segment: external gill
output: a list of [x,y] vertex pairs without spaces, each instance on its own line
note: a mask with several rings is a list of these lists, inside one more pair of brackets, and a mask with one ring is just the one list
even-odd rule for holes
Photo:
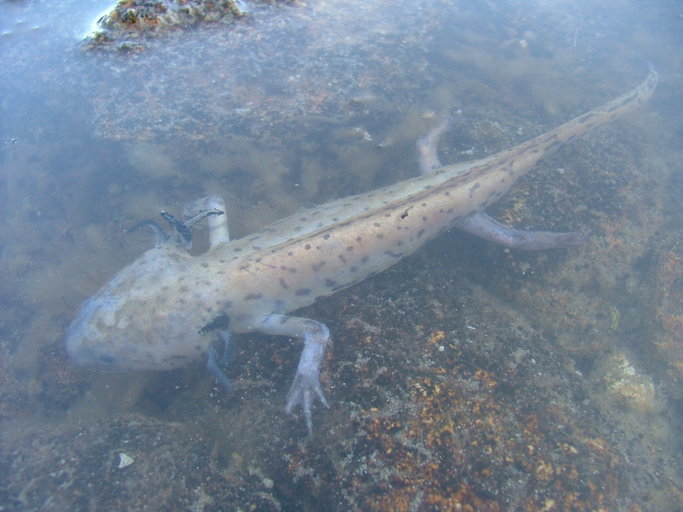
[[181,246],[187,249],[190,249],[192,245],[192,236],[191,227],[199,221],[209,216],[219,215],[224,215],[224,211],[215,208],[207,210],[203,210],[191,217],[181,221],[165,211],[161,211],[160,214],[175,230],[177,241]]
[[[191,226],[202,219],[207,218],[209,226],[210,251],[221,245],[230,242],[228,219],[224,214],[226,208],[223,200],[220,196],[211,195],[186,204],[183,210],[183,214],[186,220],[180,224],[181,229],[176,229],[181,239],[187,239],[186,246],[191,245]],[[218,316],[200,329],[200,334],[206,334],[216,330],[224,347],[220,356],[215,343],[209,344],[207,362],[206,366],[208,371],[220,384],[226,391],[231,392],[233,388],[221,367],[227,365],[231,356],[235,349],[235,341],[229,329],[230,319],[225,313]],[[165,212],[160,213],[175,227],[178,221]],[[190,236],[183,236],[183,232]]]
[[[183,212],[184,220],[182,221],[165,211],[161,211],[160,215],[174,228],[176,235],[176,242],[182,247],[188,250],[192,247],[192,226],[204,218],[208,218],[209,228],[210,250],[222,244],[229,242],[229,232],[228,221],[224,214],[225,206],[223,199],[217,196],[207,196],[185,205]],[[229,328],[230,318],[226,315],[220,315],[200,329],[200,334],[206,334],[212,331],[217,331],[223,346],[222,354],[220,357],[214,342],[208,348],[207,369],[227,392],[233,391],[229,380],[221,368],[227,364],[234,349],[234,341]],[[154,221],[149,221],[152,227],[156,227],[158,244],[159,242],[159,232],[164,233]],[[164,234],[164,240],[169,240]]]

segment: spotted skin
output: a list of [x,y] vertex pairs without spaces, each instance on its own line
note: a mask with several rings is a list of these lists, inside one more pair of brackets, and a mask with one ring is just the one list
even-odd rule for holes
[[[305,345],[287,401],[288,412],[301,405],[308,429],[312,430],[312,405],[316,398],[327,405],[318,377],[329,334],[328,328],[319,322],[288,314],[386,269],[413,252],[429,240],[466,219],[481,214],[485,208],[502,197],[519,177],[528,172],[540,159],[594,127],[607,123],[645,103],[655,89],[658,75],[652,70],[644,82],[629,92],[534,139],[479,161],[442,167],[415,178],[366,193],[340,199],[287,217],[246,238],[230,241],[225,217],[209,217],[213,233],[210,250],[194,257],[172,240],[155,246],[120,272],[84,305],[66,333],[66,347],[74,362],[112,369],[174,369],[205,358],[212,341],[207,328],[221,315],[225,316],[231,332],[242,333],[255,331],[300,338]],[[205,201],[211,207],[220,203]]]

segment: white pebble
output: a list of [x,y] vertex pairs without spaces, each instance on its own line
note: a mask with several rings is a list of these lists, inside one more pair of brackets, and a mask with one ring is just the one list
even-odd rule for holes
[[122,452],[120,453],[119,454],[119,461],[118,468],[121,469],[131,465],[134,461],[134,458]]

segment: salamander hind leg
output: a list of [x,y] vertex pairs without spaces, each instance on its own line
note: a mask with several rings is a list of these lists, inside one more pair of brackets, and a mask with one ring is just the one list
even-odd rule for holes
[[523,231],[507,227],[483,212],[478,212],[458,221],[454,227],[506,247],[531,251],[571,247],[580,245],[588,241],[589,233],[575,232]]
[[312,410],[313,402],[317,398],[325,407],[329,407],[321,387],[319,378],[323,359],[329,339],[329,330],[324,324],[310,319],[280,314],[271,314],[264,318],[256,328],[261,332],[274,335],[281,335],[300,338],[304,341],[304,346],[293,382],[288,394],[285,410],[290,414],[298,406],[302,407],[309,435],[312,434]]

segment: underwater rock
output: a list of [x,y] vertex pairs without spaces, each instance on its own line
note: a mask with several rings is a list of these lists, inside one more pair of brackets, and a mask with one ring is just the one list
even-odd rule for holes
[[119,0],[115,7],[96,21],[96,29],[85,38],[85,48],[89,50],[96,49],[113,49],[124,52],[143,50],[144,40],[162,36],[174,30],[190,28],[203,23],[231,23],[236,19],[244,16],[249,10],[241,0]]
[[655,346],[662,361],[667,364],[671,380],[675,383],[683,380],[683,250],[678,239],[671,249],[662,253],[657,270],[656,286],[659,297],[659,306],[656,313],[662,327],[662,332],[655,342]]
[[258,510],[275,512],[282,509],[268,479],[239,468],[218,470],[211,461],[211,444],[201,437],[193,436],[187,428],[134,414],[125,414],[102,422],[96,421],[42,428],[8,429],[0,443],[0,455],[4,461],[0,474],[0,494],[3,510],[142,510],[152,506],[159,510]]

